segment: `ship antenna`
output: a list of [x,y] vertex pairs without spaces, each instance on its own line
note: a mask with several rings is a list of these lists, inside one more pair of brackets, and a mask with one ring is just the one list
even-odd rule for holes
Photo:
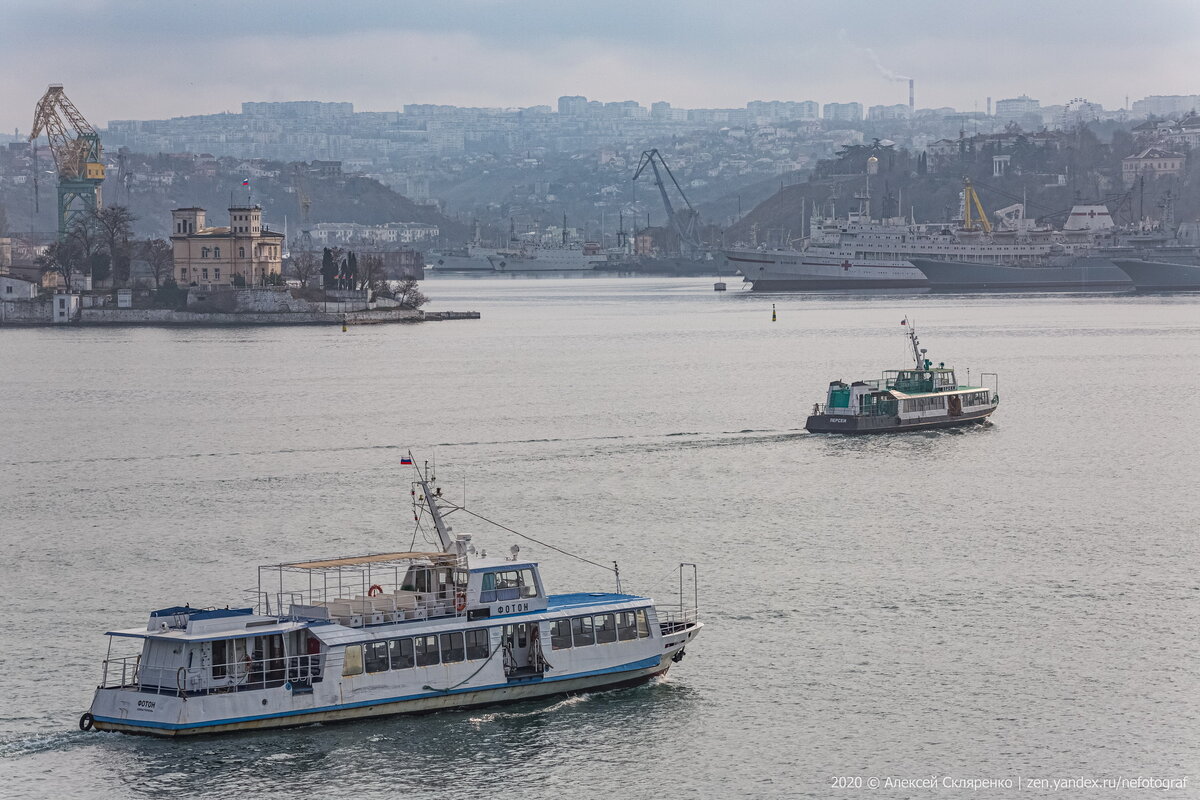
[[923,361],[919,347],[919,341],[916,333],[915,326],[906,316],[902,322],[908,329],[908,334],[913,351],[913,355],[917,370],[922,369]]

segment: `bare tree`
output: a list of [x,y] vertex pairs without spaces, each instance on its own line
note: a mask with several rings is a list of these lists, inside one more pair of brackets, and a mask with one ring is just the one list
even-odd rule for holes
[[416,309],[423,305],[427,302],[428,298],[419,290],[416,279],[412,278],[406,278],[400,282],[396,290],[395,295],[396,299],[405,307]]
[[360,290],[365,289],[378,290],[385,280],[384,267],[384,260],[382,255],[368,253],[363,255],[358,264],[357,283]]
[[302,288],[307,288],[309,281],[317,274],[319,266],[315,255],[311,252],[301,252],[294,256],[290,260],[290,264],[292,271],[300,282]]
[[112,264],[114,283],[128,284],[130,272],[130,249],[129,244],[132,233],[132,224],[136,219],[126,206],[117,205],[96,209],[89,214],[107,251]]
[[172,276],[174,267],[172,246],[163,239],[147,239],[138,242],[135,249],[138,257],[146,262],[154,278],[155,288],[159,288],[164,279]]
[[38,256],[35,262],[43,276],[52,272],[59,277],[65,287],[69,290],[71,286],[71,274],[81,269],[81,254],[76,244],[69,239],[65,242],[51,244],[42,255]]

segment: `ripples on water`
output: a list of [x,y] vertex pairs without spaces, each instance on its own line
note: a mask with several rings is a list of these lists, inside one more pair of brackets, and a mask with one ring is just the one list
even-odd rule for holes
[[[430,281],[440,307],[483,311],[481,321],[374,328],[243,331],[0,331],[0,508],[0,578],[9,617],[0,631],[0,795],[19,797],[366,797],[518,794],[522,797],[831,797],[831,776],[1200,775],[1200,705],[1193,640],[1200,589],[1195,525],[1200,423],[1200,300],[1190,297],[827,297],[715,295],[707,281]],[[599,561],[618,559],[626,588],[670,600],[679,560],[699,561],[706,631],[667,679],[634,689],[454,713],[175,741],[76,732],[104,653],[103,630],[142,625],[149,607],[238,601],[258,562],[408,546],[407,493],[397,456],[409,447],[438,463],[446,490],[486,515]],[[802,418],[832,378],[870,377],[906,362],[898,319],[915,316],[930,354],[960,368],[1000,372],[1002,404],[992,426],[858,440],[804,434]],[[607,575],[522,542],[522,553],[543,560],[551,591],[611,587]],[[477,544],[502,553],[511,537],[475,528]]]

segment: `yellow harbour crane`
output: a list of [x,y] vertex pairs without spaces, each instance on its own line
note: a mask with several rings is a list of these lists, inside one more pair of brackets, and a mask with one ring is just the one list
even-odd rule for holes
[[976,230],[972,218],[972,206],[977,213],[979,224],[985,233],[991,233],[992,228],[987,216],[983,210],[980,199],[969,178],[964,178],[964,230],[969,231]]
[[92,210],[101,207],[101,186],[105,177],[105,166],[102,160],[102,149],[98,134],[66,96],[62,84],[51,84],[38,103],[29,139],[32,143],[44,132],[47,136],[58,174],[58,239],[63,241],[76,220]]

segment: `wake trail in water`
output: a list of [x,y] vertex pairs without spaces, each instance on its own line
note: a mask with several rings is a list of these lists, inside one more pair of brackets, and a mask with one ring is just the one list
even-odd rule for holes
[[17,736],[9,738],[0,738],[0,759],[11,758],[17,758],[44,753],[65,751],[72,748],[84,745],[88,737],[81,732],[64,731],[52,733]]
[[[325,453],[339,453],[407,450],[408,446],[393,444],[370,445],[338,447],[290,448],[272,450],[186,453],[145,456],[125,456],[9,461],[3,462],[5,466],[23,466],[69,464],[126,463],[170,461],[209,458],[226,458]],[[773,431],[769,429],[745,429],[737,431],[698,432],[675,432],[654,436],[601,436],[566,438],[545,438],[489,441],[445,442],[432,445],[436,447],[463,447],[531,444],[641,440],[652,441],[659,438],[668,439],[707,436],[742,436],[748,434],[770,434],[790,436],[796,432],[788,431]]]
[[495,712],[476,717],[472,717],[468,720],[477,726],[498,721],[527,718],[554,713],[562,709],[567,708],[587,702],[593,697],[590,693],[571,696],[544,708],[537,709],[525,712]]

